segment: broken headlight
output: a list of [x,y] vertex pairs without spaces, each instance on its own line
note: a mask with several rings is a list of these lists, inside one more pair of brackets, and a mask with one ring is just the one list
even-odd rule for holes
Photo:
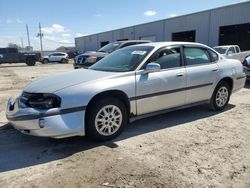
[[57,96],[53,94],[45,94],[31,93],[23,92],[23,93],[20,98],[20,106],[23,107],[27,107],[41,109],[47,109],[56,108],[60,107],[61,101],[61,99]]

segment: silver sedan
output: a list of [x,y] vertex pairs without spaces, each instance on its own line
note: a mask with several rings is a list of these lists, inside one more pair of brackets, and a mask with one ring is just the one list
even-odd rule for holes
[[120,134],[127,123],[142,118],[162,113],[205,103],[209,104],[211,109],[218,111],[223,110],[228,104],[231,94],[243,88],[245,83],[246,77],[241,63],[237,60],[231,60],[225,58],[212,49],[204,45],[196,43],[172,42],[163,42],[159,43],[155,43],[143,44],[129,47],[116,51],[109,55],[88,69],[77,70],[61,74],[50,76],[33,82],[25,87],[20,97],[16,99],[9,99],[6,113],[8,119],[15,128],[26,134],[47,137],[60,138],[74,136],[88,136],[96,140],[107,140],[115,138]]

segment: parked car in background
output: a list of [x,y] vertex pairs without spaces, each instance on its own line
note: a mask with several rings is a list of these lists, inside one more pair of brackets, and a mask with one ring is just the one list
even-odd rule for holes
[[212,49],[204,45],[196,43],[172,42],[163,42],[161,43],[150,43],[127,47],[116,51],[112,53],[87,69],[82,69],[51,76],[35,81],[24,88],[21,96],[14,100],[9,98],[6,112],[7,118],[15,128],[23,133],[31,135],[49,137],[60,138],[74,136],[78,135],[82,136],[86,135],[97,140],[109,140],[118,136],[129,121],[132,121],[154,115],[205,103],[209,104],[211,109],[218,111],[223,110],[228,104],[231,94],[239,90],[244,87],[246,78],[244,73],[242,64],[237,60],[227,59],[220,55]]
[[16,48],[0,48],[0,64],[7,63],[25,63],[29,66],[34,66],[39,59],[41,58],[41,54],[36,52],[18,52],[18,49]]
[[250,56],[249,56],[247,57],[246,57],[243,63],[244,69],[245,75],[246,73],[247,78],[250,78]]
[[240,60],[243,64],[243,60],[244,61],[246,57],[250,55],[250,51],[241,52],[240,47],[237,45],[228,45],[226,46],[217,46],[213,48],[217,51],[217,52],[221,54],[227,58],[231,59],[235,59]]
[[69,59],[73,59],[74,58],[78,55],[80,55],[75,51],[73,52],[67,52],[68,56]]
[[67,53],[59,52],[55,52],[53,53],[52,53],[47,56],[45,56],[41,59],[42,63],[46,64],[52,62],[67,63],[68,63],[69,57]]
[[74,68],[76,69],[81,68],[85,68],[90,66],[94,64],[100,60],[104,57],[116,50],[129,46],[140,44],[148,43],[152,41],[142,40],[128,40],[126,41],[119,41],[108,44],[103,47],[96,52],[92,52],[92,51],[79,55],[75,58],[74,64]]

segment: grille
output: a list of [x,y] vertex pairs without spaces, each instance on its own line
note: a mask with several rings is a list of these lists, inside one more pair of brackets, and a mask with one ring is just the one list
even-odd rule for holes
[[78,58],[76,63],[79,64],[83,64],[85,61],[87,57],[88,56],[82,56]]

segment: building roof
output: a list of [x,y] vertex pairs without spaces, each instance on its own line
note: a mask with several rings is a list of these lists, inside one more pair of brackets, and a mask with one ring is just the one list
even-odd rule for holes
[[134,25],[121,28],[119,28],[107,31],[96,33],[91,34],[79,37],[77,37],[74,39],[82,38],[90,36],[95,35],[106,33],[119,30],[125,29],[133,27],[140,26],[153,23],[169,20],[171,20],[179,18],[193,15],[203,13],[205,12],[217,10],[226,8],[240,5],[245,4],[246,4],[250,3],[250,1],[243,1],[245,2],[236,3],[228,5],[215,8],[201,11],[196,12],[188,14],[186,14],[174,17],[168,18],[163,19],[150,22],[138,24]]

